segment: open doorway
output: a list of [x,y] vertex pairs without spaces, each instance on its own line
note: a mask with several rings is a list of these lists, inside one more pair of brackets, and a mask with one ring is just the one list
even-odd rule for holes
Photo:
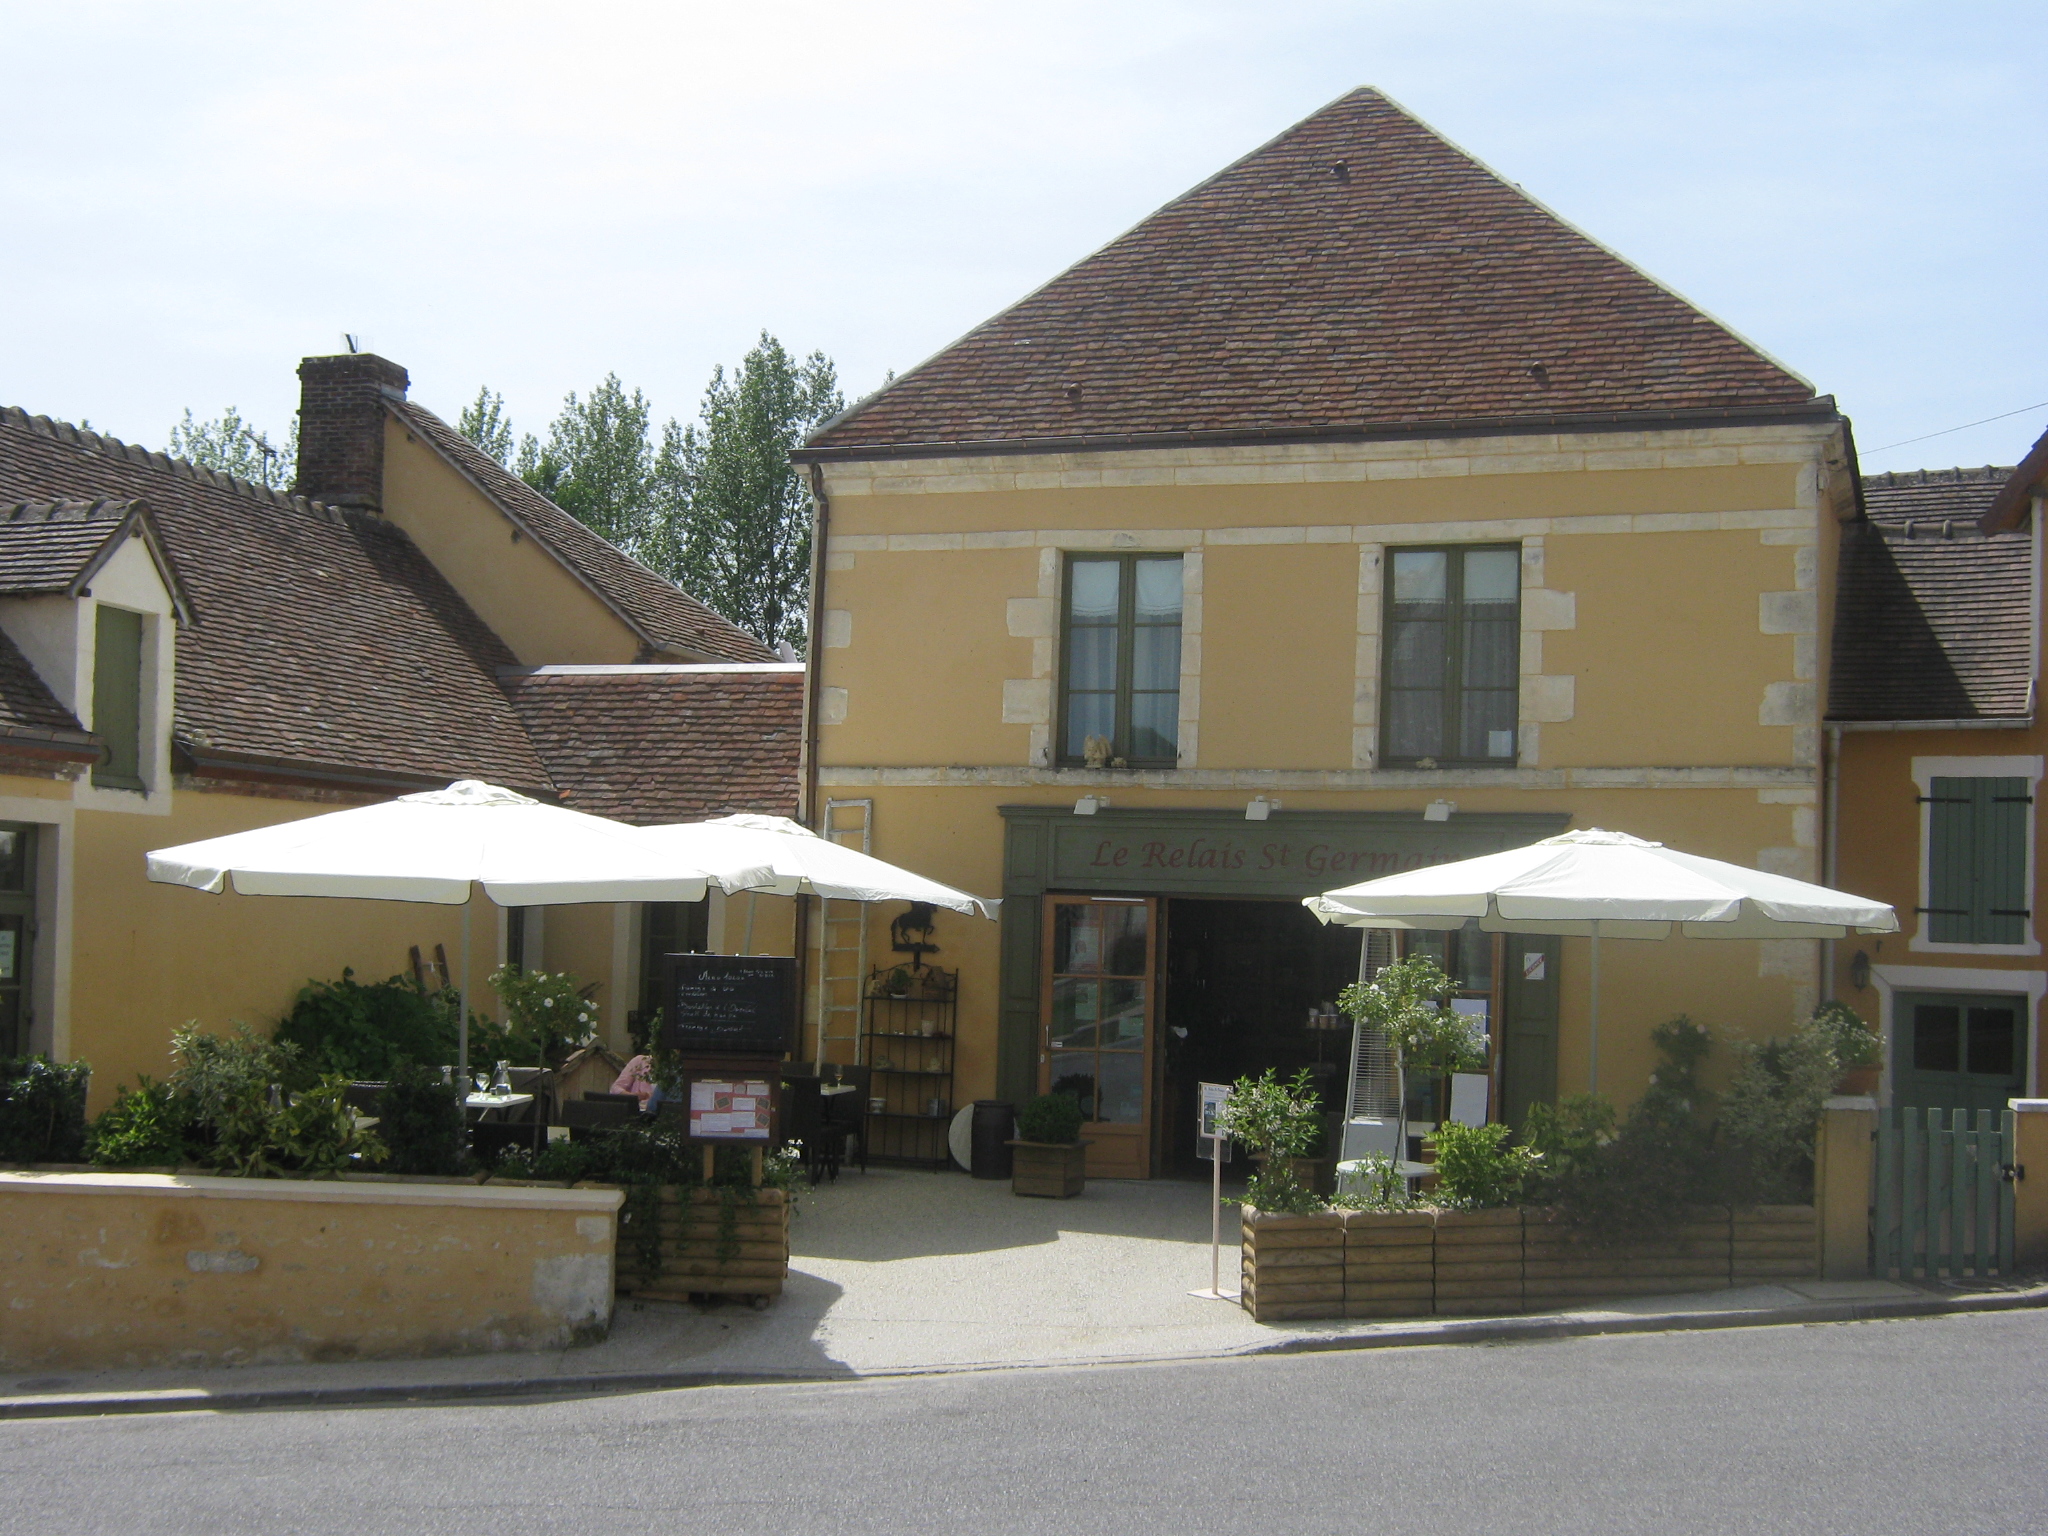
[[1342,1084],[1349,1065],[1350,1030],[1313,1030],[1307,1021],[1311,1010],[1330,1006],[1342,988],[1357,977],[1360,941],[1358,930],[1323,926],[1298,901],[1173,898],[1165,902],[1160,1078],[1156,1101],[1153,1170],[1163,1176],[1208,1177],[1208,1164],[1197,1157],[1195,1121],[1199,1082],[1228,1083],[1272,1067],[1285,1079],[1307,1065],[1327,1110],[1342,1107]]

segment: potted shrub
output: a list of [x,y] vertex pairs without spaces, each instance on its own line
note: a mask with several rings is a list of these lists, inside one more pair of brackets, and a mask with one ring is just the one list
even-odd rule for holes
[[1812,1023],[1826,1032],[1841,1070],[1834,1092],[1844,1095],[1874,1095],[1878,1090],[1883,1058],[1883,1041],[1857,1013],[1840,1001],[1831,1001],[1821,1005],[1814,1013]]
[[1067,1093],[1041,1095],[1027,1102],[1017,1114],[1018,1137],[1006,1144],[1013,1149],[1012,1189],[1015,1195],[1067,1198],[1080,1194],[1085,1186],[1085,1142],[1080,1137],[1084,1114],[1078,1099]]
[[1314,1159],[1310,1156],[1325,1135],[1319,1101],[1310,1086],[1312,1073],[1304,1067],[1291,1082],[1281,1083],[1271,1068],[1258,1077],[1247,1076],[1236,1081],[1218,1117],[1219,1130],[1248,1146],[1260,1170],[1248,1183],[1245,1202],[1261,1211],[1298,1213],[1321,1208],[1322,1202],[1314,1195]]

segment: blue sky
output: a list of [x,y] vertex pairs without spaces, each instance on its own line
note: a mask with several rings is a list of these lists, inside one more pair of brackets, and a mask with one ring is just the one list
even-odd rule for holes
[[1882,453],[1894,442],[2048,401],[2048,199],[2048,7],[2002,4],[1374,1],[1327,3],[689,4],[21,4],[0,0],[10,85],[1,97],[0,400],[159,447],[185,405],[210,415],[231,402],[274,431],[290,417],[300,355],[339,350],[344,331],[411,369],[415,397],[451,416],[482,382],[504,391],[516,426],[541,430],[564,394],[616,371],[666,415],[691,416],[713,364],[737,360],[761,328],[834,358],[851,393],[909,366],[1202,178],[1355,84],[1377,84],[1454,141],[1841,399],[1870,469],[2012,461],[2048,423],[2048,407]]

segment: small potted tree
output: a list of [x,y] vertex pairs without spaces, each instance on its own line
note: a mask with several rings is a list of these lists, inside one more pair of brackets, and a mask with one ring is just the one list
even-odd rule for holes
[[1395,1059],[1399,1107],[1397,1153],[1406,1158],[1407,1075],[1410,1071],[1443,1074],[1484,1069],[1484,1053],[1472,1022],[1445,1004],[1456,986],[1429,955],[1413,955],[1382,968],[1371,982],[1348,985],[1339,996],[1339,1006],[1357,1021],[1381,1033]]
[[1314,1193],[1312,1151],[1325,1133],[1318,1100],[1310,1086],[1312,1073],[1304,1067],[1291,1082],[1280,1082],[1274,1069],[1268,1068],[1261,1076],[1238,1079],[1218,1116],[1219,1130],[1248,1146],[1260,1169],[1247,1186],[1245,1202],[1259,1210],[1278,1213],[1301,1213],[1322,1208],[1322,1202]]
[[1046,1093],[1027,1102],[1017,1114],[1018,1138],[1007,1142],[1014,1152],[1012,1186],[1014,1195],[1066,1198],[1080,1194],[1085,1186],[1085,1149],[1088,1144],[1080,1138],[1084,1112],[1078,1099],[1067,1093]]

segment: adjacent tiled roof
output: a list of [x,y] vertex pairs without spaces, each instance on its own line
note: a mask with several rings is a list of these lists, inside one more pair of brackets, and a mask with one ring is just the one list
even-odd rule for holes
[[2002,532],[2018,525],[2029,509],[2033,497],[2048,488],[2048,432],[2044,432],[2003,484],[1984,516],[1985,532]]
[[403,532],[373,515],[341,512],[11,408],[0,408],[0,501],[147,499],[163,544],[183,579],[196,622],[178,632],[176,742],[200,767],[296,767],[376,784],[430,782],[473,776],[523,788],[549,788],[547,774],[495,680],[495,672],[515,659]]
[[666,652],[704,661],[772,662],[774,651],[630,557],[508,471],[430,411],[416,403],[387,398],[388,407],[405,424],[429,442],[505,512],[574,571],[605,602],[619,614],[652,652]]
[[103,498],[91,501],[65,499],[0,503],[0,595],[60,594],[77,597],[99,568],[132,533],[148,541],[161,575],[182,611],[187,603],[182,583],[162,546],[146,501],[138,499],[119,501]]
[[0,754],[27,748],[85,762],[96,760],[99,754],[99,738],[84,730],[75,715],[58,700],[10,637],[0,631]]
[[1984,535],[1978,524],[2012,471],[2005,468],[1912,471],[1863,477],[1866,516],[1843,527],[1828,715],[1841,721],[2025,718],[2029,705],[2031,604],[2030,536],[2022,531]]
[[659,824],[745,811],[794,817],[798,799],[804,680],[801,664],[717,668],[692,666],[566,667],[509,671],[500,678],[568,804],[578,810],[642,824]]
[[1357,89],[1226,169],[821,429],[802,451],[1041,443],[1183,434],[1294,436],[1620,414],[1833,413],[1810,385],[1546,209],[1371,89]]

